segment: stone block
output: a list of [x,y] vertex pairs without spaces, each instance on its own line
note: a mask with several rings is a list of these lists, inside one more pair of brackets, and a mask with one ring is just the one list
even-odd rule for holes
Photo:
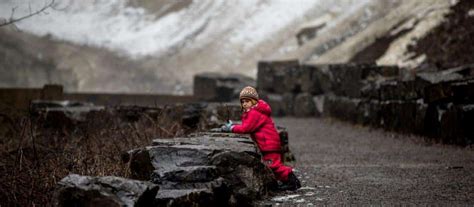
[[408,101],[411,100],[416,100],[422,98],[424,93],[424,89],[427,85],[425,82],[414,80],[403,81],[398,79],[380,79],[369,83],[362,88],[361,92],[363,98],[373,99],[381,101],[400,100]]
[[291,93],[286,93],[282,95],[283,99],[283,111],[284,111],[286,116],[292,116],[294,115],[295,103],[295,94]]
[[293,115],[294,101],[295,95],[291,93],[279,94],[265,92],[261,92],[260,95],[261,99],[262,99],[269,104],[272,110],[272,116],[278,117],[281,116],[289,116]]
[[329,65],[329,72],[331,73],[333,85],[332,86],[332,90],[336,95],[341,96],[345,96],[353,98],[357,98],[361,97],[361,89],[366,85],[368,81],[373,81],[378,78],[384,77],[386,75],[394,75],[394,73],[384,67],[378,67],[374,65],[370,64],[343,64],[339,65]]
[[418,101],[386,101],[381,103],[381,109],[380,113],[381,119],[381,125],[384,129],[394,131],[406,133],[414,133],[421,132],[424,127],[424,123],[427,105],[422,102]]
[[87,118],[89,114],[95,112],[102,111],[106,108],[102,106],[96,106],[91,103],[84,102],[68,101],[69,100],[61,101],[33,100],[30,106],[30,111],[31,115],[40,119],[38,123],[42,123],[43,127],[49,128],[62,129],[62,130],[66,129],[71,130],[75,128],[78,124],[87,122]]
[[471,78],[467,79],[459,80],[443,82],[427,86],[424,91],[424,98],[425,102],[429,103],[438,102],[457,102],[455,103],[472,102],[474,99],[474,79]]
[[474,144],[474,130],[472,126],[474,119],[474,104],[459,104],[461,105],[447,104],[447,110],[440,114],[439,125],[440,127],[439,132],[440,139],[442,143],[449,144],[455,144],[464,146]]
[[287,114],[285,101],[282,95],[269,93],[262,93],[261,98],[269,104],[272,110],[272,116],[277,116],[275,117],[282,116],[288,115]]
[[423,103],[421,100],[413,101],[380,101],[364,99],[353,99],[345,97],[333,96],[330,95],[325,98],[324,106],[325,104],[324,115],[327,116],[334,117],[339,119],[357,124],[368,125],[375,127],[381,127],[387,130],[396,131],[406,133],[413,133],[422,134],[425,127],[426,116],[428,105]]
[[200,100],[207,101],[211,101],[228,102],[234,100],[238,100],[240,91],[243,87],[248,86],[254,86],[256,82],[252,78],[238,74],[231,74],[227,75],[216,73],[203,73],[195,75],[194,79],[193,88],[194,96],[198,97]]
[[327,82],[327,77],[325,78],[323,73],[318,69],[320,68],[310,65],[303,65],[300,67],[301,73],[301,80],[300,78],[301,86],[301,91],[304,93],[309,93],[315,95],[321,94],[324,92],[323,89],[322,83],[326,80]]
[[151,206],[155,204],[155,197],[159,189],[159,186],[147,181],[140,181],[111,176],[99,177],[83,176],[75,174],[70,174],[61,180],[57,185],[58,186],[55,195],[55,199],[58,206],[115,206],[119,207],[124,206]]
[[345,97],[341,97],[332,95],[328,95],[324,100],[324,105],[325,107],[323,116],[334,117],[344,121],[348,121],[353,123],[357,123],[361,113],[358,109],[362,102],[362,100],[358,99],[353,99]]
[[332,92],[338,96],[344,96],[352,98],[361,98],[361,91],[366,85],[379,79],[398,77],[399,70],[397,67],[385,66],[377,66],[373,64],[356,64],[350,63],[348,64],[316,65],[308,65],[302,66],[309,68],[312,72],[312,78],[309,78],[314,81],[308,88],[304,83],[303,89],[312,88],[315,90],[309,92],[315,94]]
[[296,96],[294,102],[294,110],[293,114],[297,117],[307,117],[316,115],[317,110],[312,95],[308,93],[301,93],[297,95]]
[[[295,87],[287,84],[292,84],[293,76],[290,71],[296,71],[297,68],[299,68],[299,64],[298,60],[290,60],[288,61],[262,61],[258,63],[257,82],[257,87],[259,91],[266,91],[270,93],[277,93],[281,94],[292,90],[286,87]],[[291,78],[287,77],[290,73]]]
[[225,185],[221,178],[218,181],[210,184],[207,188],[193,189],[164,189],[159,191],[156,197],[156,206],[178,207],[183,206],[225,206],[229,205],[230,195],[229,190]]

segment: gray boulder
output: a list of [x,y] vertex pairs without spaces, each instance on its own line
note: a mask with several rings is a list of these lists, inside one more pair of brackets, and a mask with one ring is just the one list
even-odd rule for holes
[[422,98],[424,95],[424,89],[427,85],[427,83],[423,81],[415,80],[410,80],[404,81],[396,79],[379,79],[379,80],[371,82],[364,86],[361,91],[362,97],[372,99],[383,101],[398,100],[416,100]]
[[473,77],[468,79],[465,79],[453,81],[444,82],[430,85],[426,87],[424,95],[424,99],[427,103],[440,102],[440,101],[447,102],[472,102],[474,99],[474,81]]
[[155,204],[155,198],[159,189],[159,186],[147,181],[140,181],[111,176],[101,177],[82,176],[75,174],[71,174],[59,181],[55,197],[57,206],[122,206],[151,206]]
[[289,60],[287,61],[262,61],[258,63],[257,82],[257,86],[259,91],[265,91],[271,93],[277,93],[281,94],[287,92],[289,92],[297,88],[297,80],[298,76],[295,74],[291,74],[299,68],[299,64],[298,60]]
[[241,89],[246,86],[254,86],[256,82],[252,78],[238,74],[231,74],[227,75],[216,73],[203,73],[195,76],[194,81],[193,89],[194,95],[203,101],[213,101],[226,102],[234,100],[238,100],[239,94]]
[[312,94],[307,93],[301,93],[297,95],[296,95],[294,103],[294,115],[297,117],[304,117],[315,116],[317,113],[316,105],[315,105]]
[[42,100],[34,100],[31,104],[30,113],[35,117],[39,118],[44,127],[52,128],[65,129],[71,129],[75,127],[79,124],[87,122],[87,116],[91,113],[105,110],[103,106],[96,106],[91,103],[84,102],[70,101],[66,100],[64,101]]
[[[237,205],[249,205],[255,200],[266,194],[268,190],[274,187],[275,182],[273,174],[261,161],[261,157],[251,139],[244,135],[213,133],[198,133],[188,137],[169,139],[155,139],[152,146],[135,150],[129,152],[130,171],[132,175],[139,175],[141,179],[150,180],[159,185],[161,190],[170,190],[161,201],[174,203],[169,198],[177,197],[180,203],[192,202],[184,199],[182,193],[187,192],[191,194],[186,196],[187,199],[205,197],[211,192],[215,198],[216,188],[223,197],[227,196],[226,204]],[[172,196],[168,194],[172,191],[180,194]],[[143,167],[132,165],[132,163],[140,163]],[[195,189],[205,189],[196,194]]]
[[268,103],[271,107],[272,111],[272,116],[277,116],[275,117],[281,116],[285,116],[287,113],[285,106],[285,103],[282,95],[270,93],[268,93],[263,92],[259,94],[261,98],[262,99]]
[[405,133],[409,133],[422,134],[425,127],[425,121],[426,113],[428,105],[419,100],[420,101],[386,101],[380,103],[380,124],[379,126],[385,129]]

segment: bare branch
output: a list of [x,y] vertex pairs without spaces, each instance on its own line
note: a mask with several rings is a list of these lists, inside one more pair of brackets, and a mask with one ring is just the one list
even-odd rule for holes
[[15,23],[39,14],[43,12],[47,9],[52,7],[55,2],[55,0],[51,0],[51,2],[45,5],[45,6],[38,10],[32,13],[31,12],[31,4],[30,7],[30,14],[27,15],[19,18],[14,19],[13,17],[16,7],[12,8],[12,13],[10,19],[2,23],[0,23],[0,27],[8,25],[13,24]]

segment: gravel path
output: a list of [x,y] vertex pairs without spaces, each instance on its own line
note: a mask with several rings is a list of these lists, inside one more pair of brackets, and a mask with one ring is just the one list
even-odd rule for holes
[[298,162],[293,164],[304,187],[295,192],[281,192],[260,203],[261,205],[284,206],[332,205],[349,204],[363,205],[370,204],[375,205],[398,204],[436,204],[445,206],[457,204],[474,206],[474,150],[470,148],[464,148],[427,143],[420,137],[392,133],[381,130],[357,126],[328,119],[276,118],[276,125],[284,126],[288,128],[290,139],[290,147]]

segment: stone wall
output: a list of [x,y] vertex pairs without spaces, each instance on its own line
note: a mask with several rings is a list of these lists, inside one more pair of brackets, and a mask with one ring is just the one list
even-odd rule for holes
[[115,93],[71,93],[64,91],[62,85],[46,85],[42,88],[0,88],[0,107],[4,108],[5,107],[24,110],[29,108],[33,100],[53,100],[58,101],[63,100],[67,100],[79,102],[89,102],[98,105],[113,106],[126,105],[149,106],[160,106],[168,104],[185,103],[190,103],[203,100],[198,97],[189,95],[183,96],[163,94],[137,94]]
[[105,120],[110,124],[114,124],[117,127],[123,127],[130,124],[137,125],[147,125],[151,124],[159,126],[163,128],[168,128],[172,125],[177,125],[186,133],[205,130],[223,125],[228,120],[240,120],[240,106],[237,104],[225,103],[203,103],[172,104],[161,106],[150,107],[144,106],[101,106],[86,102],[68,101],[54,101],[38,100],[32,102],[29,112],[34,118],[39,120],[42,127],[69,131],[80,130],[98,121]]
[[358,124],[378,127],[397,132],[410,133],[427,136],[443,143],[466,145],[474,143],[474,130],[468,126],[474,118],[474,76],[474,67],[469,65],[437,72],[425,72],[411,73],[404,69],[392,66],[378,66],[374,64],[338,64],[320,65],[300,64],[296,61],[275,61],[273,62],[259,62],[258,67],[258,73],[257,86],[262,98],[266,100],[272,107],[275,116],[311,117],[316,116],[332,117]]
[[0,88],[0,110],[4,107],[20,109],[28,109],[32,101],[37,100],[52,100],[57,101],[66,100],[78,102],[89,102],[98,105],[110,106],[131,105],[149,107],[162,106],[168,104],[205,102],[238,102],[239,93],[242,88],[246,86],[255,86],[255,80],[249,77],[238,74],[204,73],[194,76],[194,95],[188,95],[155,94],[137,93],[93,93],[75,92],[73,93],[64,91],[62,85],[46,85],[42,88]]

